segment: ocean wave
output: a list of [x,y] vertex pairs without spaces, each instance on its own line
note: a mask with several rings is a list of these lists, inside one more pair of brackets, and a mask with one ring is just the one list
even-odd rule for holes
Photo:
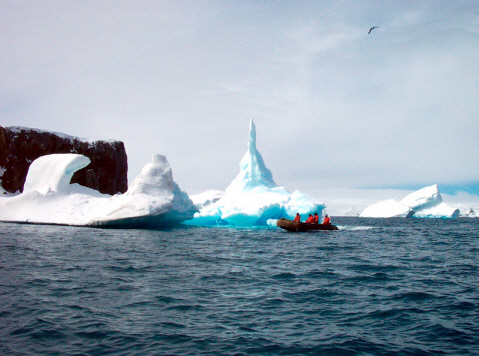
[[[402,220],[386,221],[369,219],[365,228],[361,219],[347,218],[339,225],[353,227],[333,234],[285,234],[272,228],[264,229],[189,228],[166,231],[71,230],[37,227],[9,226],[10,235],[0,238],[1,273],[0,278],[0,319],[0,355],[144,355],[153,354],[190,355],[318,355],[325,354],[360,355],[477,354],[477,336],[479,332],[477,259],[470,249],[477,245],[476,227],[467,237],[450,234],[451,224]],[[461,222],[454,222],[456,229],[461,230]]]
[[342,225],[337,225],[337,226],[340,230],[351,231],[365,231],[375,229],[379,228],[378,227],[370,226],[360,226]]

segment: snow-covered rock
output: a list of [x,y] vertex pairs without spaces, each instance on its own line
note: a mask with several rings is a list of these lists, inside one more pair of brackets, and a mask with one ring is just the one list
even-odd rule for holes
[[55,154],[38,158],[31,164],[24,188],[24,192],[16,196],[0,198],[0,220],[5,221],[87,226],[136,227],[161,227],[167,225],[176,224],[191,218],[197,210],[186,193],[182,191],[173,180],[171,169],[165,157],[160,155],[154,155],[152,162],[146,165],[125,194],[119,194],[112,196],[75,184],[70,184],[70,180],[75,171],[87,166],[90,160],[86,157],[76,154]]
[[461,209],[461,216],[466,217],[476,217],[478,216],[474,208],[470,207],[471,208],[467,208],[463,211],[465,212],[463,214]]
[[459,210],[450,207],[443,201],[437,185],[436,184],[421,189],[408,195],[399,202],[393,199],[388,200],[376,203],[367,207],[360,215],[362,217],[381,217],[385,218],[394,217],[406,217],[429,218],[455,218],[459,216]]
[[[218,193],[201,193],[202,198],[196,197],[194,199],[200,207],[200,212],[195,214],[194,219],[185,223],[195,225],[208,225],[223,224],[244,226],[261,225],[267,225],[276,219],[285,218],[293,219],[298,211],[304,219],[311,213],[317,212],[321,215],[325,205],[303,193],[296,191],[292,194],[285,188],[275,183],[271,172],[266,166],[262,157],[256,146],[256,130],[253,120],[251,120],[249,133],[248,148],[240,163],[240,172],[227,188],[222,196]],[[214,196],[214,203],[209,197]]]

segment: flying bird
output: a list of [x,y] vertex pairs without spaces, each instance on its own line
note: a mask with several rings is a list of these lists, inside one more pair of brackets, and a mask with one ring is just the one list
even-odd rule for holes
[[378,28],[380,28],[378,26],[374,26],[372,27],[371,27],[368,33],[369,35],[373,29]]

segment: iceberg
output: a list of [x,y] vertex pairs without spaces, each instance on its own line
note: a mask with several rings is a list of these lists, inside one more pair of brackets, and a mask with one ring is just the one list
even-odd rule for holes
[[460,211],[450,207],[444,202],[438,188],[437,184],[420,189],[408,195],[399,202],[393,199],[388,200],[376,203],[369,206],[360,214],[360,217],[379,217],[383,218],[398,217],[433,218],[455,218],[459,216]]
[[293,219],[298,211],[304,220],[311,213],[317,212],[321,215],[326,206],[298,190],[291,194],[287,189],[275,183],[271,172],[266,166],[262,157],[256,146],[256,128],[251,118],[247,151],[240,162],[240,172],[224,192],[218,191],[208,191],[191,197],[200,211],[194,215],[194,219],[184,223],[191,225],[225,225],[248,226],[258,225],[262,226],[274,224],[277,219],[284,218]]
[[400,203],[393,199],[388,200],[379,202],[371,205],[366,208],[360,215],[360,217],[375,217],[379,218],[402,217],[410,217],[413,213],[411,209],[407,206]]
[[216,190],[209,190],[202,193],[190,196],[190,198],[193,202],[193,203],[198,210],[198,211],[215,203],[224,196],[224,191]]
[[44,195],[50,192],[55,192],[59,194],[68,194],[69,190],[69,185],[74,173],[90,164],[90,159],[80,154],[54,154],[43,156],[33,161],[29,169],[24,186],[24,193],[36,191]]
[[161,155],[153,155],[153,160],[144,167],[125,194],[119,194],[111,196],[77,184],[70,184],[70,180],[76,171],[89,165],[91,159],[79,154],[53,154],[41,157],[32,162],[27,175],[23,192],[16,196],[0,198],[0,220],[6,222],[14,222],[84,226],[131,228],[154,228],[178,224],[193,217],[198,210],[185,192],[174,182],[171,168],[166,158]]

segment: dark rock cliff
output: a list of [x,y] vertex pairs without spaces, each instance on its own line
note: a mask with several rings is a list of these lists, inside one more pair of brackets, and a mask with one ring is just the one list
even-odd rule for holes
[[18,127],[0,127],[0,184],[8,192],[22,191],[30,164],[37,158],[45,155],[57,153],[78,153],[90,158],[91,162],[87,167],[75,173],[71,181],[107,194],[125,193],[128,188],[127,177],[127,157],[123,142],[119,141],[89,141],[59,133],[48,132],[42,130]]

